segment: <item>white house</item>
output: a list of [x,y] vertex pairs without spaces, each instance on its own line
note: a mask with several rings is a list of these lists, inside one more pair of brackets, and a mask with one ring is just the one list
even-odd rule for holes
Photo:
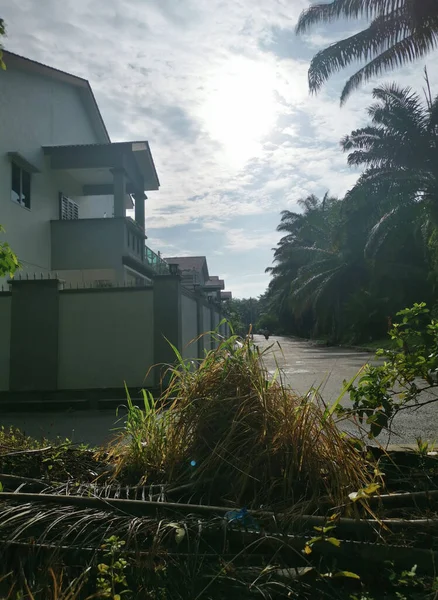
[[[20,259],[23,269],[28,275],[54,273],[68,282],[87,282],[105,285],[117,282],[147,282],[154,271],[157,255],[145,252],[145,191],[159,189],[159,182],[148,142],[143,140],[112,144],[89,83],[85,80],[8,52],[3,52],[7,70],[0,74],[0,222],[6,228],[6,238]],[[135,204],[135,220],[126,218],[126,209],[133,209],[133,197]]]
[[[217,329],[228,333],[222,318],[220,292],[225,284],[217,277],[209,277],[204,256],[200,271],[206,274],[201,286],[186,287],[178,269],[187,259],[176,259],[170,264],[145,245],[145,192],[159,189],[159,181],[148,142],[142,139],[112,144],[88,81],[5,51],[6,72],[0,71],[0,222],[6,230],[5,238],[18,256],[22,269],[11,282],[0,282],[0,411],[10,399],[12,404],[34,392],[42,398],[82,390],[84,398],[89,399],[89,390],[102,390],[106,399],[111,389],[123,391],[124,382],[135,388],[156,385],[160,379],[160,370],[151,371],[153,365],[173,362],[175,357],[170,341],[186,358],[197,358],[217,343],[217,336],[201,336],[206,331]],[[135,219],[126,216],[126,210],[134,208]]]

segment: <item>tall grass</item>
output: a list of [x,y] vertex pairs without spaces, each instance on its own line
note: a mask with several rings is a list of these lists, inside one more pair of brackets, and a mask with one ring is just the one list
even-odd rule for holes
[[202,501],[257,508],[262,505],[282,509],[304,503],[313,507],[325,502],[334,506],[343,505],[350,492],[360,489],[368,483],[367,467],[361,455],[338,429],[331,415],[314,394],[301,397],[284,385],[280,376],[270,380],[263,362],[263,354],[249,339],[241,340],[233,336],[208,353],[194,371],[192,362],[186,362],[178,355],[177,365],[169,369],[170,381],[168,387],[157,401],[144,391],[144,409],[135,407],[128,396],[128,415],[125,429],[114,439],[107,457],[115,466],[116,477],[131,477],[152,483],[167,482],[188,487]]

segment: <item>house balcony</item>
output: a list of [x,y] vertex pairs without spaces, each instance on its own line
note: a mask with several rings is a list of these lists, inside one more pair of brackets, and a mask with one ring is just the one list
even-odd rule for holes
[[120,282],[126,280],[125,274],[127,270],[135,275],[148,278],[169,272],[169,267],[162,258],[145,245],[145,235],[143,230],[135,221],[128,217],[117,217],[113,218],[60,220],[51,221],[51,249],[52,271],[62,272],[71,271],[98,271],[112,274],[109,279]]
[[74,145],[56,146],[44,146],[43,150],[48,160],[52,171],[75,182],[79,190],[78,196],[113,196],[114,217],[121,218],[126,216],[126,199],[128,194],[135,199],[135,220],[140,227],[144,229],[145,221],[145,209],[146,191],[159,189],[159,182],[149,145],[147,141],[99,144]]

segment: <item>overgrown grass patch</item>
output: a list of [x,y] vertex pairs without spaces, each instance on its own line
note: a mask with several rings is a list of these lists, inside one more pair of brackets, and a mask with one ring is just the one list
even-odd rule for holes
[[217,349],[210,351],[194,370],[192,361],[184,361],[177,353],[178,363],[176,367],[169,367],[169,385],[158,402],[144,391],[144,409],[136,408],[128,398],[128,414],[125,427],[112,443],[106,458],[115,466],[115,477],[153,483],[163,482],[187,487],[193,495],[207,503],[257,507],[289,508],[306,505],[307,509],[324,505],[338,506],[344,504],[350,492],[364,487],[371,482],[368,466],[362,454],[339,430],[332,416],[315,392],[301,397],[283,384],[280,373],[270,378],[263,364],[263,353],[249,340],[241,341],[234,336],[228,340],[222,340]]

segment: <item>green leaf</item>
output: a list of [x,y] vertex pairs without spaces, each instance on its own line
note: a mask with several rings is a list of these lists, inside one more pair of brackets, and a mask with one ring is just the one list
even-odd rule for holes
[[367,486],[368,487],[363,488],[363,492],[368,495],[371,495],[378,491],[381,487],[381,484],[377,483],[373,483]]
[[107,573],[109,569],[109,566],[104,563],[100,563],[99,565],[98,563],[98,571],[101,573]]
[[329,537],[324,540],[331,544],[337,547],[340,547],[341,543],[342,542],[338,539],[333,537]]
[[180,544],[183,540],[185,536],[185,529],[181,527],[178,527],[176,530],[175,535],[175,539],[177,544]]
[[342,577],[355,579],[360,580],[360,576],[353,572],[347,571],[339,571],[332,576],[338,578]]
[[318,532],[325,533],[333,529],[336,529],[336,525],[329,525],[331,526],[326,526],[320,527],[314,526],[314,530]]

